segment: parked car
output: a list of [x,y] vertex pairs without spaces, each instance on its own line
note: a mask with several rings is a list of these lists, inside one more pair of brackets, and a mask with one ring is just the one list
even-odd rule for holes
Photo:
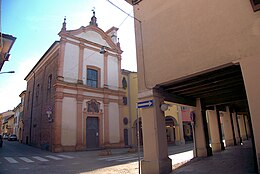
[[8,138],[8,141],[17,141],[17,136],[15,134],[11,134]]
[[3,137],[3,139],[8,139],[9,136],[6,134],[4,134]]
[[3,143],[3,138],[1,134],[0,136],[0,147],[2,147]]

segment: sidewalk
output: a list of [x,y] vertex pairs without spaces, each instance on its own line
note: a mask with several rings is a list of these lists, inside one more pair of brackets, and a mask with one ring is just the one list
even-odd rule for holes
[[[181,146],[169,146],[169,156],[172,160],[173,171],[170,173],[173,174],[219,174],[223,173],[228,174],[256,174],[254,168],[253,153],[252,148],[251,141],[245,141],[243,145],[228,147],[223,151],[215,153],[211,157],[199,158],[193,158],[192,144],[188,144]],[[86,172],[83,174],[101,174],[105,173],[110,174],[138,174],[138,161],[133,161],[135,162],[130,162],[121,164],[113,165],[109,167],[101,168],[90,172]],[[111,149],[113,155],[107,156],[113,158],[119,155],[128,155],[127,148],[123,149]]]
[[204,158],[197,158],[193,159],[189,162],[177,169],[173,170],[172,174],[209,174],[207,173],[214,174],[218,174],[222,173],[229,174],[246,174],[250,173],[251,174],[258,173],[254,171],[254,161],[251,141],[245,141],[243,145],[239,145],[230,147],[227,147],[226,150],[216,153],[213,154],[213,156]]

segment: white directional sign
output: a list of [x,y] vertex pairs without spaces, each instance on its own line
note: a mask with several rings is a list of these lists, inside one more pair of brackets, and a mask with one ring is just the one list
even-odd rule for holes
[[138,108],[143,108],[152,107],[153,105],[153,100],[148,100],[146,101],[138,102],[137,105]]

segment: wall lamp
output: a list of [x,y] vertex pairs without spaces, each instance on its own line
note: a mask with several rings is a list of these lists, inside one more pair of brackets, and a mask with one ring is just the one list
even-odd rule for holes
[[105,46],[102,46],[100,50],[100,54],[105,54],[107,51]]
[[163,103],[160,105],[160,108],[164,113],[167,109],[168,111],[169,106],[172,106],[169,104]]

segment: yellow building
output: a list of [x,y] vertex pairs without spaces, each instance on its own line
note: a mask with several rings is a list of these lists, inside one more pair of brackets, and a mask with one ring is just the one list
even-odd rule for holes
[[14,117],[14,112],[11,110],[9,110],[0,114],[1,122],[1,134],[5,134],[9,135],[9,134],[13,133]]
[[123,110],[124,118],[124,137],[125,145],[134,146],[137,144],[136,129],[137,111],[136,106],[137,100],[138,102],[137,96],[138,92],[137,73],[122,69],[122,87],[124,90],[126,95],[123,99],[124,106],[124,112]]
[[[139,125],[140,145],[143,145],[142,128],[142,109],[139,110],[139,117],[137,107],[138,99],[138,83],[137,72],[133,72],[122,69],[122,86],[125,91],[126,96],[123,99],[124,107],[123,111],[124,115],[124,138],[126,146],[137,146],[137,118],[139,118]],[[168,144],[180,145],[185,143],[184,135],[191,136],[191,132],[189,127],[183,125],[183,107],[170,102],[165,102],[168,106],[167,110],[164,113],[165,118],[166,134]],[[189,139],[192,140],[192,138]]]

